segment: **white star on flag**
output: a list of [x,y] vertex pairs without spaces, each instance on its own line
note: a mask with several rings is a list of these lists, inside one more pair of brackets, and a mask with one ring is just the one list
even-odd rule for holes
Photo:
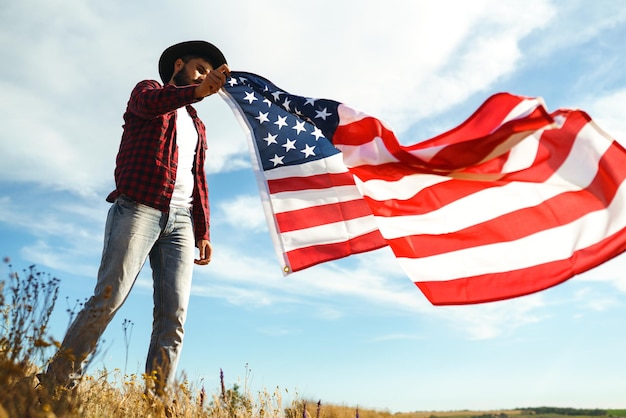
[[302,154],[303,152],[305,157],[314,156],[315,156],[314,150],[315,146],[311,146],[308,144],[307,143],[305,147],[302,151],[301,149]]

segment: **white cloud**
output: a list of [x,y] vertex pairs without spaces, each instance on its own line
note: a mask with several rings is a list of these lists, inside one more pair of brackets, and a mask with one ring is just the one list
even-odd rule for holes
[[[551,10],[545,1],[503,3],[496,0],[469,2],[450,0],[435,3],[362,1],[357,8],[325,0],[306,10],[306,19],[301,6],[284,0],[265,5],[262,17],[255,11],[260,6],[251,0],[211,5],[211,13],[231,18],[206,20],[205,5],[193,4],[197,11],[188,15],[182,6],[154,16],[175,25],[177,21],[186,22],[177,35],[156,30],[158,22],[133,19],[126,4],[122,9],[116,2],[99,5],[74,5],[66,0],[43,5],[31,0],[9,4],[4,13],[3,31],[14,34],[0,45],[8,64],[2,70],[3,114],[9,115],[0,142],[0,175],[9,180],[34,182],[83,194],[100,193],[112,185],[112,173],[123,122],[121,118],[131,87],[142,78],[155,78],[157,57],[166,46],[183,39],[208,37],[223,49],[233,69],[258,72],[294,94],[332,97],[364,110],[390,123],[397,132],[420,118],[440,112],[512,71],[520,55],[518,41],[551,18]],[[210,132],[207,170],[212,173],[249,167],[243,132],[225,105],[215,104],[217,97],[196,105]],[[210,32],[195,33],[194,27],[211,27]],[[29,25],[20,24],[26,15]],[[236,29],[237,37],[226,36]],[[38,31],[24,30],[36,26]]]
[[[97,271],[93,264],[94,258],[102,250],[100,249],[93,251],[83,246],[76,246],[68,248],[55,245],[43,240],[39,240],[34,243],[26,246],[21,249],[20,254],[23,259],[30,260],[40,266],[52,269],[58,272],[71,274],[75,276],[90,277],[95,279]],[[82,262],[77,260],[83,260]]]
[[[390,121],[399,131],[423,117],[431,117],[467,99],[472,94],[486,90],[497,81],[515,72],[524,56],[520,48],[520,42],[532,32],[546,25],[555,16],[555,11],[546,1],[520,2],[483,2],[483,8],[471,11],[460,10],[459,14],[467,25],[440,25],[438,31],[452,31],[458,38],[458,43],[441,60],[441,66],[419,76],[414,82],[401,86],[406,91],[397,93],[402,108],[395,110],[402,114],[402,119],[395,121]],[[439,33],[435,32],[435,39],[438,39]],[[467,6],[474,7],[473,1]]]
[[607,294],[604,292],[600,291],[596,288],[590,287],[585,287],[575,292],[574,297],[576,304],[585,309],[597,312],[603,312],[619,305],[619,296]]
[[79,205],[70,205],[60,204],[51,200],[46,206],[35,206],[25,202],[17,202],[6,196],[0,199],[0,218],[3,223],[22,229],[35,236],[42,237],[67,237],[73,239],[79,238],[88,239],[97,239],[101,232],[94,234],[93,228],[95,224],[104,225],[104,219],[106,212],[103,204],[97,208],[87,205],[83,202]]
[[[417,309],[424,305],[423,298],[401,272],[399,277],[398,266],[385,271],[385,275],[380,275],[378,271],[371,271],[367,266],[379,259],[385,264],[393,260],[383,261],[390,256],[371,251],[365,256],[352,256],[350,260],[355,262],[355,268],[343,269],[336,263],[330,263],[313,267],[283,277],[280,265],[269,248],[266,252],[245,255],[239,249],[222,247],[217,249],[215,259],[207,269],[197,269],[196,290],[203,295],[220,297],[225,291],[225,287],[232,286],[238,290],[225,292],[233,296],[232,301],[237,300],[241,303],[257,304],[260,300],[265,304],[284,303],[296,301],[322,299],[328,296],[346,296],[359,299],[364,299],[379,305],[391,306],[401,311]],[[400,287],[408,287],[412,292],[401,292]],[[371,263],[360,264],[363,259],[369,259]],[[201,279],[206,274],[210,281]],[[244,293],[239,289],[248,289]]]
[[622,146],[626,146],[626,108],[623,103],[626,103],[626,88],[624,88],[592,100],[588,109],[585,109],[599,126],[610,136],[622,144]]
[[[550,2],[557,14],[553,20],[532,38],[532,43],[528,45],[533,57],[543,59],[554,51],[566,48],[576,48],[611,29],[623,24],[626,20],[626,9],[618,2],[611,0],[598,0],[591,2],[584,0],[554,0]],[[528,12],[534,12],[533,8],[529,8]]]
[[[512,334],[518,328],[545,320],[545,315],[541,313],[546,306],[543,295],[536,294],[510,300],[485,304],[465,306],[432,306],[400,269],[395,259],[388,250],[380,250],[356,256],[342,262],[327,263],[283,277],[278,262],[269,254],[257,254],[244,256],[233,248],[220,248],[218,255],[208,269],[198,269],[193,291],[196,296],[222,298],[233,304],[251,307],[269,306],[284,307],[291,305],[306,306],[309,312],[317,312],[318,316],[331,320],[342,317],[345,310],[382,310],[387,315],[415,316],[421,320],[443,320],[450,328],[459,330],[470,339],[490,339]],[[401,336],[401,338],[418,338],[418,334]],[[387,336],[396,340],[400,336]]]
[[30,182],[60,189],[70,190],[83,195],[93,195],[94,191],[106,184],[104,173],[110,178],[116,146],[115,141],[103,140],[118,136],[104,127],[91,125],[79,115],[77,109],[71,109],[55,102],[55,98],[23,86],[0,83],[0,87],[6,100],[0,101],[0,113],[11,116],[4,121],[0,144],[0,178],[18,182]]
[[626,256],[621,255],[604,263],[580,275],[574,277],[574,280],[578,282],[599,282],[609,283],[622,293],[626,293]]
[[262,205],[258,195],[238,195],[229,200],[222,200],[217,205],[220,212],[218,216],[228,224],[238,229],[257,231],[263,231],[267,229],[267,224]]
[[226,102],[216,95],[203,100],[200,104],[195,105],[199,114],[207,126],[207,138],[208,148],[206,158],[206,174],[237,171],[243,169],[249,170],[251,165],[249,155],[248,147],[244,129],[240,126]]
[[[102,248],[102,238],[106,212],[103,205],[96,208],[83,202],[75,205],[50,201],[47,206],[29,204],[33,198],[27,199],[23,202],[17,202],[8,197],[0,198],[0,218],[3,223],[13,228],[21,230],[21,235],[34,237],[33,241],[24,245],[19,251],[22,258],[38,265],[75,275],[93,276],[98,267],[93,265],[99,258]],[[80,202],[77,197],[74,202]]]
[[[391,3],[364,1],[356,8],[327,1],[320,2],[308,12],[308,19],[294,19],[300,8],[278,3],[266,10],[273,18],[274,25],[265,25],[259,36],[259,24],[250,16],[243,16],[244,25],[240,28],[256,48],[231,49],[240,68],[267,76],[281,87],[292,93],[337,99],[387,121],[398,132],[422,117],[430,116],[486,88],[500,78],[513,71],[521,56],[518,43],[531,32],[547,24],[555,13],[547,1],[515,2],[504,3],[490,0],[463,2],[449,0],[433,3],[404,1]],[[321,22],[332,27],[332,31],[320,30]],[[307,44],[302,43],[308,34],[315,34]],[[293,36],[282,36],[286,31]]]
[[451,322],[468,334],[471,339],[483,340],[512,334],[517,328],[544,320],[544,316],[538,313],[545,305],[543,294],[534,294],[519,298],[498,302],[476,305],[448,307],[444,316]]

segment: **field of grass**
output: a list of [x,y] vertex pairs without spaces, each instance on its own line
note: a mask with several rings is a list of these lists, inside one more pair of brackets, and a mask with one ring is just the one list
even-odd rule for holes
[[162,396],[153,396],[151,390],[155,385],[154,376],[122,375],[119,370],[110,371],[104,370],[84,377],[75,389],[51,388],[41,385],[36,377],[45,367],[50,355],[59,344],[47,332],[48,321],[56,303],[58,292],[58,280],[37,271],[34,266],[17,273],[9,267],[9,276],[7,280],[0,279],[0,418],[42,417],[129,418],[175,417],[188,418],[247,418],[251,417],[268,418],[390,418],[567,418],[573,416],[580,418],[607,417],[626,417],[626,410],[580,410],[569,408],[523,408],[499,411],[423,411],[392,413],[388,411],[364,410],[354,406],[325,405],[321,400],[301,399],[279,388],[252,393],[247,388],[234,385],[230,388],[225,388],[223,374],[220,370],[220,387],[209,391],[184,381],[177,384]]

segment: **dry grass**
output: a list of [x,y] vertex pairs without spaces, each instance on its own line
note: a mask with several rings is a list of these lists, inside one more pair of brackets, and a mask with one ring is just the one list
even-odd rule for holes
[[[197,387],[186,381],[180,382],[159,397],[152,395],[156,383],[156,375],[122,375],[118,369],[112,372],[105,370],[83,377],[75,389],[55,388],[50,389],[40,384],[36,376],[46,365],[51,351],[59,344],[47,334],[47,324],[56,302],[58,291],[58,280],[40,273],[32,266],[18,274],[9,266],[8,280],[0,280],[0,418],[21,417],[142,418],[162,417],[199,418],[301,418],[390,418],[508,418],[515,415],[521,418],[560,418],[566,416],[558,414],[572,411],[451,411],[447,412],[435,411],[399,413],[392,414],[387,411],[366,410],[349,406],[326,405],[319,401],[303,400],[285,390],[265,390],[252,394],[245,383],[243,391],[236,384],[229,388],[225,387],[223,374],[220,369],[220,388],[208,395],[204,387]],[[601,416],[626,416],[626,410],[598,411],[589,410],[590,418]],[[579,418],[583,418],[582,411],[574,411]],[[125,342],[127,329],[125,324]]]
[[363,418],[388,417],[388,413],[379,414],[374,411],[359,411],[355,408],[322,405],[297,399],[297,394],[288,396],[291,400],[283,401],[286,390],[263,390],[253,395],[248,389],[240,390],[239,386],[225,387],[223,374],[220,370],[221,385],[215,393],[208,394],[203,387],[195,387],[184,381],[167,390],[163,396],[153,396],[156,376],[123,375],[117,370],[111,373],[105,370],[83,377],[74,389],[50,388],[40,384],[37,374],[45,368],[51,353],[60,344],[48,335],[47,328],[50,316],[54,309],[58,293],[58,279],[39,273],[33,265],[19,273],[13,271],[8,259],[4,259],[10,271],[7,280],[0,279],[0,418],[11,417],[83,417],[87,418],[128,417],[214,417],[218,418],[279,417],[291,418],[302,417],[316,417],[337,418],[358,416]]

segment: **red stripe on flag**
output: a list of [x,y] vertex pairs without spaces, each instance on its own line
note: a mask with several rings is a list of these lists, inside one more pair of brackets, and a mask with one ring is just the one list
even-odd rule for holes
[[[506,94],[499,94],[492,97],[464,123],[453,129],[432,139],[410,146],[402,146],[397,140],[393,132],[385,127],[378,119],[368,116],[347,124],[339,125],[333,136],[333,143],[337,146],[361,146],[369,143],[376,138],[381,138],[386,149],[402,163],[410,165],[412,169],[421,168],[436,174],[445,174],[478,164],[498,147],[516,134],[531,133],[551,123],[553,119],[543,107],[537,107],[529,115],[503,123],[503,119],[524,99]],[[435,155],[430,155],[427,162],[418,156],[420,150],[442,147]],[[372,155],[362,161],[363,165],[376,160],[376,156]],[[360,165],[354,164],[350,170]]]
[[304,177],[291,177],[279,179],[273,179],[267,181],[270,194],[274,194],[284,192],[289,192],[307,190],[313,190],[326,189],[338,186],[355,185],[353,175],[348,172],[343,173],[326,173]]
[[599,265],[605,261],[614,257],[626,250],[626,228],[621,231],[589,247],[574,252],[570,258],[551,262],[517,270],[445,281],[414,282],[432,304],[437,305],[457,305],[489,302],[531,294],[559,284],[574,276]]
[[369,204],[373,214],[377,216],[386,217],[417,215],[423,215],[451,203],[475,193],[491,188],[500,186],[500,184],[481,182],[449,180],[442,184],[434,185],[423,189],[413,196],[406,199],[388,199],[384,201],[378,201],[367,196],[364,196],[365,201]]
[[[499,187],[514,181],[540,183],[544,181],[554,174],[555,167],[559,167],[569,155],[577,134],[588,121],[585,117],[575,115],[570,117],[562,129],[556,132],[548,130],[542,136],[535,160],[532,166],[524,170],[503,174],[488,171],[485,166],[480,165],[470,169],[455,172],[462,179],[453,179],[439,183],[420,190],[410,198],[404,199],[388,199],[383,202],[379,202],[367,196],[365,198],[375,215],[387,217],[407,215],[417,215],[427,213],[488,188]],[[373,166],[369,165],[351,168],[352,172],[363,181],[373,180],[396,181],[410,175],[420,174],[421,170],[417,170],[403,164],[391,163],[383,166]],[[498,158],[498,167],[502,167],[507,158],[507,154]],[[490,173],[494,175],[493,181],[488,181]],[[472,181],[475,177],[480,181]],[[475,175],[465,175],[470,172]]]
[[333,260],[347,256],[351,254],[356,254],[381,248],[387,246],[386,242],[378,230],[341,242],[326,244],[322,244],[298,249],[286,252],[290,265],[292,271],[299,271],[320,263]]
[[477,132],[481,132],[483,136],[488,133],[495,127],[500,126],[502,122],[516,106],[526,99],[525,98],[504,93],[498,93],[490,97],[468,118],[458,126],[427,141],[406,148],[410,150],[420,148],[425,144],[429,146],[447,146],[454,143],[460,143],[464,142],[469,138],[475,137]]
[[[345,153],[351,172],[364,183],[362,189],[383,233],[388,232],[388,242],[394,253],[410,269],[406,272],[415,279],[422,274],[413,267],[431,264],[445,269],[445,264],[437,264],[448,255],[453,264],[456,256],[461,264],[440,273],[441,277],[459,277],[452,280],[415,282],[434,304],[457,304],[478,303],[515,297],[545,289],[603,262],[624,250],[624,233],[615,234],[612,241],[605,236],[623,226],[608,213],[580,223],[590,215],[607,209],[626,177],[624,149],[613,141],[601,138],[584,112],[563,110],[549,115],[542,106],[533,109],[533,103],[503,95],[493,97],[473,115],[474,119],[436,138],[408,147],[401,146],[391,132],[377,126],[374,118],[365,118],[339,127],[335,135],[335,144]],[[479,249],[507,243],[507,249],[522,257],[512,257],[511,261],[528,267],[495,273],[502,267],[501,263],[489,263],[487,250],[482,254]],[[553,251],[557,260],[541,257],[524,260],[522,252],[530,237],[544,235],[555,241],[542,243],[547,249],[562,245],[561,251]],[[508,199],[505,204],[481,217],[481,208],[490,203],[479,199],[483,191],[490,199]],[[483,269],[476,259],[467,260],[472,277],[463,277],[463,254],[485,257]],[[472,213],[472,223],[455,222],[466,213]],[[599,235],[596,239],[585,244],[576,237]],[[568,234],[558,235],[564,226],[572,226]],[[379,139],[367,138],[367,131],[374,131]],[[386,153],[391,153],[399,162],[390,163]],[[460,225],[460,230],[449,229],[448,224]],[[615,250],[597,250],[603,245],[609,246]],[[425,277],[437,277],[438,273],[430,271]],[[521,190],[518,202],[514,190]],[[603,237],[595,228],[606,231]],[[578,250],[577,243],[586,247]],[[591,235],[585,232],[594,227]],[[562,237],[568,242],[557,241]]]
[[[389,243],[396,256],[413,258],[424,257],[482,245],[515,240],[545,230],[569,223],[594,211],[605,209],[612,201],[620,185],[626,178],[626,170],[622,168],[624,156],[623,150],[615,141],[606,151],[598,163],[599,170],[592,182],[585,189],[563,193],[546,200],[539,205],[520,209],[479,224],[443,235],[439,234],[409,235],[400,238],[390,239]],[[428,199],[423,196],[428,194],[429,188],[415,197],[406,201],[395,201],[378,202],[371,199],[367,199],[375,214],[380,216],[383,212],[386,216],[415,215],[438,209],[453,200],[442,197]],[[464,181],[450,180],[441,189],[448,192],[467,188],[468,192],[472,190],[471,185]],[[574,138],[586,120],[583,114],[572,124],[577,130],[571,134]],[[476,188],[480,188],[481,183],[477,182]],[[490,184],[484,184],[483,188],[487,188]],[[418,202],[422,204],[420,209]]]
[[[552,122],[552,118],[542,108],[538,108],[529,116],[522,119],[518,119],[510,121],[501,126],[494,133],[490,130],[484,131],[469,132],[474,134],[464,141],[451,144],[445,147],[432,158],[429,162],[431,166],[444,169],[461,169],[471,166],[477,166],[475,169],[479,168],[482,161],[501,145],[510,140],[515,135],[524,134],[529,134],[544,127]],[[422,143],[420,148],[432,146],[430,142]]]
[[590,194],[588,190],[577,192],[570,192],[561,194],[545,201],[539,206],[517,210],[479,224],[451,233],[432,235],[411,235],[388,240],[389,244],[397,257],[420,258],[455,251],[462,249],[515,240],[552,228],[569,223],[584,216],[593,211],[605,209],[604,202]]
[[279,213],[276,214],[276,219],[281,233],[334,223],[344,221],[360,218],[365,216],[372,215],[371,210],[363,199],[316,206],[308,208]]

